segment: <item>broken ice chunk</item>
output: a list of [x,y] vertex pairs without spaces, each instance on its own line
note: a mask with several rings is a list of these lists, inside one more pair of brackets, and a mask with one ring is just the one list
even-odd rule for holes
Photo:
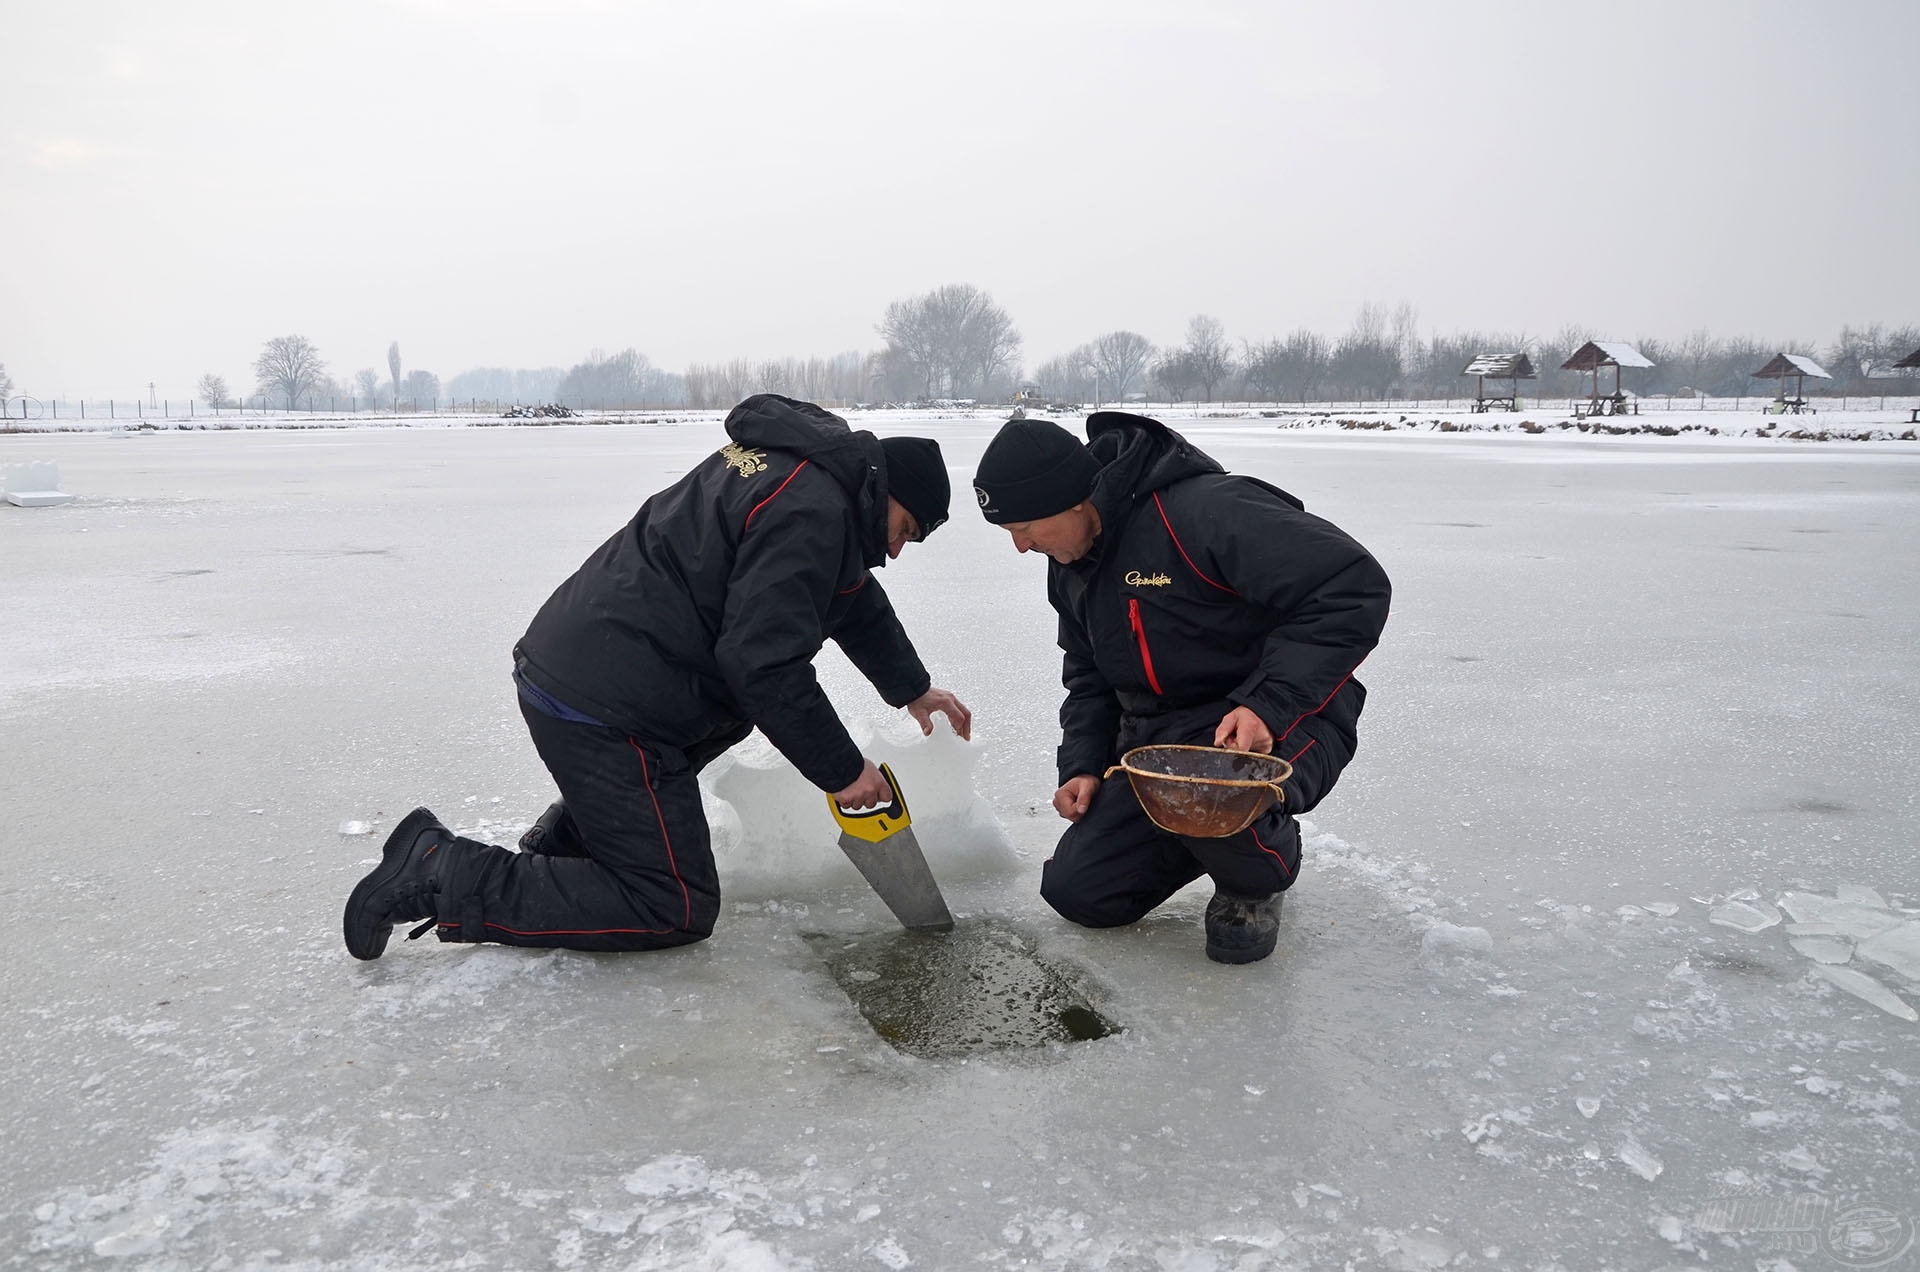
[[1902,917],[1885,909],[1810,893],[1790,892],[1782,896],[1779,903],[1794,920],[1803,923],[1832,924],[1838,933],[1859,941],[1905,922]]
[[1890,969],[1910,981],[1920,982],[1920,922],[1909,921],[1879,933],[1860,943],[1856,950],[1859,957]]
[[1816,964],[1810,970],[1846,992],[1903,1020],[1920,1022],[1920,1014],[1897,995],[1873,978],[1854,969]]
[[1439,920],[1422,936],[1422,954],[1430,958],[1452,956],[1486,955],[1492,952],[1494,943],[1490,932],[1485,928],[1455,925]]
[[1616,1157],[1647,1182],[1654,1182],[1664,1169],[1664,1164],[1629,1135],[1616,1151]]
[[1576,1099],[1576,1106],[1581,1115],[1585,1118],[1590,1119],[1596,1115],[1601,1106],[1601,1101],[1596,1098],[1583,1096]]
[[1882,908],[1887,908],[1887,901],[1874,889],[1863,885],[1841,884],[1836,889],[1837,900]]
[[373,826],[368,822],[361,820],[348,820],[340,823],[338,833],[343,836],[363,836],[372,833]]
[[1849,962],[1854,952],[1853,944],[1843,938],[1829,936],[1798,936],[1788,939],[1792,950],[1820,964],[1840,965]]
[[1653,902],[1644,904],[1643,908],[1654,915],[1661,917],[1670,917],[1678,913],[1679,906],[1668,902]]
[[1781,922],[1781,916],[1772,906],[1762,902],[1757,905],[1746,901],[1731,901],[1711,909],[1708,916],[1710,922],[1748,933],[1756,933]]

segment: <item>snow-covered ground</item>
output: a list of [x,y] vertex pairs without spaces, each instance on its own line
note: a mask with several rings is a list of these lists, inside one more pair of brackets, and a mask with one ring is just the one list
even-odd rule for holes
[[509,843],[552,796],[511,699],[507,651],[545,594],[645,498],[720,442],[715,423],[0,436],[0,463],[56,459],[71,505],[0,510],[0,1212],[0,1267],[172,1269],[829,1269],[1913,1268],[1920,1203],[1920,863],[1913,778],[1920,721],[1920,449],[1911,443],[1280,429],[1272,419],[1171,418],[1226,465],[1284,485],[1374,549],[1396,581],[1394,619],[1370,662],[1360,756],[1308,825],[1306,860],[1273,960],[1237,970],[1203,958],[1198,886],[1134,929],[1086,932],[1054,918],[1035,891],[1059,824],[1049,811],[1058,681],[1041,566],[965,509],[965,485],[995,419],[964,413],[861,415],[858,425],[941,437],[962,495],[954,522],[882,575],[935,676],[976,709],[976,741],[919,740],[830,649],[821,672],[877,758],[894,760],[955,913],[1018,932],[1125,1031],[1097,1041],[925,1061],[882,1043],[828,974],[816,938],[886,931],[888,916],[839,858],[824,807],[751,744],[710,771],[727,906],[714,940],[673,953],[617,956],[396,942],[379,963],[355,964],[338,937],[339,907],[399,815],[424,802],[464,832]]

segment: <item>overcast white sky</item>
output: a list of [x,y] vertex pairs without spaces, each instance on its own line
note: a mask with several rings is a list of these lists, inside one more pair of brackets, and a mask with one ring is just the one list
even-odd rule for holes
[[1116,326],[1175,342],[1194,312],[1214,314],[1236,338],[1346,329],[1362,301],[1415,305],[1423,329],[1552,332],[1571,322],[1620,339],[1697,329],[1824,345],[1844,323],[1920,323],[1920,4],[1909,1],[1555,4],[1076,2],[413,0],[401,3],[0,1],[0,360],[26,394],[186,397],[206,370],[241,387],[265,338],[304,333],[343,379],[399,341],[408,364],[447,377],[475,366],[570,365],[594,349],[639,348],[659,364],[870,349],[886,303],[952,281],[984,287],[1015,317],[1029,367]]

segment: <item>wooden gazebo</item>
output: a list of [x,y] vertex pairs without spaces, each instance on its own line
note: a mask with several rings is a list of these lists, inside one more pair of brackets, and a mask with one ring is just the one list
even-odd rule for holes
[[[1476,413],[1484,413],[1496,405],[1510,411],[1516,410],[1518,398],[1517,386],[1519,380],[1536,378],[1536,373],[1525,352],[1479,354],[1461,371],[1461,376],[1477,376],[1478,392],[1472,409]],[[1486,391],[1487,378],[1507,381],[1507,394],[1489,396]]]
[[[1621,368],[1650,368],[1655,365],[1629,343],[1621,342],[1588,341],[1563,363],[1561,370],[1592,373],[1590,396],[1585,408],[1577,413],[1590,416],[1626,413],[1629,401],[1621,388]],[[1604,368],[1611,368],[1615,371],[1613,389],[1610,394],[1601,394],[1599,387],[1599,373]]]
[[[1898,370],[1920,370],[1920,348],[1916,350],[1894,364],[1894,368]],[[1910,421],[1920,425],[1920,405],[1911,409]]]
[[[1829,372],[1808,356],[1778,353],[1764,366],[1751,374],[1753,378],[1779,380],[1782,387],[1775,401],[1782,413],[1802,413],[1810,409],[1804,398],[1804,380],[1809,376],[1826,379],[1832,378]],[[1790,378],[1796,384],[1791,398],[1787,396],[1784,383]]]

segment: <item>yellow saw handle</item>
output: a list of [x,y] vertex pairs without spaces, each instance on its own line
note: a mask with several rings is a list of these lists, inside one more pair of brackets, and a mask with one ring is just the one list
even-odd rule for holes
[[876,843],[912,822],[897,780],[887,764],[880,764],[879,770],[889,786],[892,800],[887,804],[856,812],[843,809],[830,793],[827,797],[834,817],[843,832],[866,842]]

